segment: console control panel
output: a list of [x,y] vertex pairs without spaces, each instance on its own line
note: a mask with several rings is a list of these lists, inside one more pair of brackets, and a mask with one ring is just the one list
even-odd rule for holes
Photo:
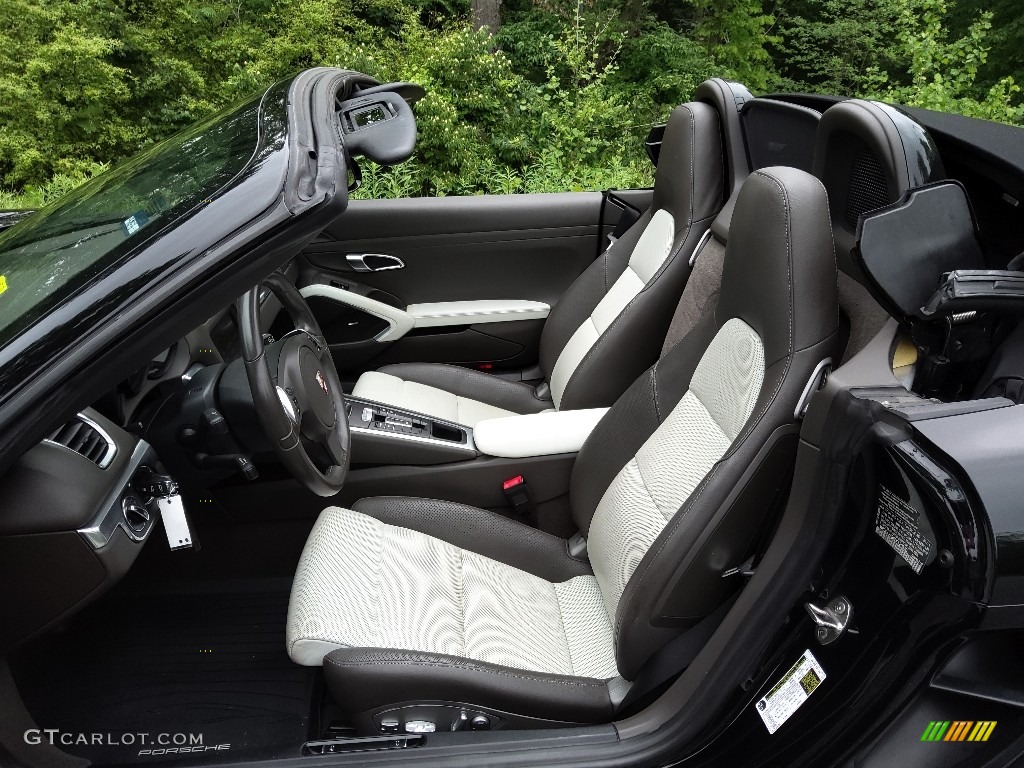
[[386,407],[378,405],[366,405],[361,407],[354,407],[350,421],[351,426],[361,427],[383,431],[425,437],[430,437],[430,425],[427,419],[421,419],[408,414],[404,414]]
[[365,465],[432,465],[473,459],[478,455],[473,440],[471,428],[412,412],[391,405],[350,397],[345,398],[352,437],[352,462]]
[[388,435],[408,436],[448,443],[463,444],[468,443],[468,434],[466,430],[456,425],[443,422],[386,405],[350,399],[349,414],[349,423],[352,428],[369,430]]

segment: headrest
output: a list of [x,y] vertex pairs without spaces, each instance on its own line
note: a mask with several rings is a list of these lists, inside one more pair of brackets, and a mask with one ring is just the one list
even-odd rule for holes
[[820,181],[804,171],[786,167],[771,167],[753,172],[744,183],[738,195],[725,254],[721,292],[714,319],[719,327],[732,318],[740,318],[758,333],[764,345],[766,366],[825,339],[838,329],[836,266],[826,193]]
[[694,100],[709,104],[714,107],[720,117],[725,164],[726,182],[725,194],[727,199],[713,225],[713,230],[723,241],[727,235],[728,225],[735,202],[737,192],[750,171],[740,123],[740,111],[746,103],[754,98],[750,91],[740,83],[719,78],[711,78],[701,83],[695,91]]
[[675,217],[677,232],[682,232],[690,222],[713,216],[720,209],[724,196],[724,184],[720,121],[715,109],[704,103],[688,103],[676,107],[669,119],[663,136],[653,192],[652,203],[654,211],[665,209]]
[[944,170],[935,145],[927,131],[911,117],[893,107],[877,102],[854,99],[834,104],[821,117],[814,154],[814,173],[824,184],[827,189],[840,269],[856,277],[861,277],[850,256],[854,245],[858,221],[861,215],[899,200],[910,190],[944,178]]

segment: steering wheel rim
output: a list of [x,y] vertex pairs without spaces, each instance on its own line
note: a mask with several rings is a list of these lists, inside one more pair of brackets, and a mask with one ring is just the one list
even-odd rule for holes
[[[277,456],[295,478],[315,494],[326,497],[335,495],[343,486],[348,472],[351,440],[344,392],[327,343],[308,305],[294,285],[279,273],[274,273],[255,286],[239,300],[239,327],[245,368],[258,416]],[[259,295],[261,286],[268,287],[280,301],[292,320],[295,330],[283,337],[276,371],[271,370],[261,329]],[[332,463],[326,470],[321,470],[308,453],[304,439],[320,445]]]

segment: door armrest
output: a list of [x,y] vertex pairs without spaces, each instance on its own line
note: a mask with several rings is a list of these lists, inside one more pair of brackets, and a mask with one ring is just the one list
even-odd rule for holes
[[415,304],[409,305],[405,311],[413,317],[417,328],[504,322],[546,318],[550,311],[549,305],[541,302],[522,300],[474,300]]
[[300,293],[305,298],[321,298],[356,308],[386,321],[389,327],[376,336],[375,340],[381,342],[397,341],[414,328],[423,328],[503,322],[518,320],[543,319],[548,316],[551,307],[541,302],[518,300],[486,300],[412,304],[403,310],[365,296],[357,292],[319,283],[301,288]]
[[414,327],[415,321],[406,311],[389,305],[358,293],[333,286],[316,283],[300,289],[300,294],[305,298],[319,297],[356,308],[384,320],[389,324],[387,328],[375,337],[376,341],[383,342],[394,341],[401,338]]

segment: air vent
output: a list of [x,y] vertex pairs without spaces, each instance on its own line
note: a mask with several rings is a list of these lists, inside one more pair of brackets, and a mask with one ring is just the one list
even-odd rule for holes
[[74,419],[57,429],[46,439],[50,442],[57,444],[69,449],[85,457],[101,468],[106,468],[112,461],[116,453],[116,447],[113,441],[102,428],[91,419],[83,414],[78,414]]
[[852,167],[845,214],[846,223],[851,232],[855,232],[860,218],[864,214],[882,207],[891,201],[882,163],[872,151],[863,148],[856,155]]

